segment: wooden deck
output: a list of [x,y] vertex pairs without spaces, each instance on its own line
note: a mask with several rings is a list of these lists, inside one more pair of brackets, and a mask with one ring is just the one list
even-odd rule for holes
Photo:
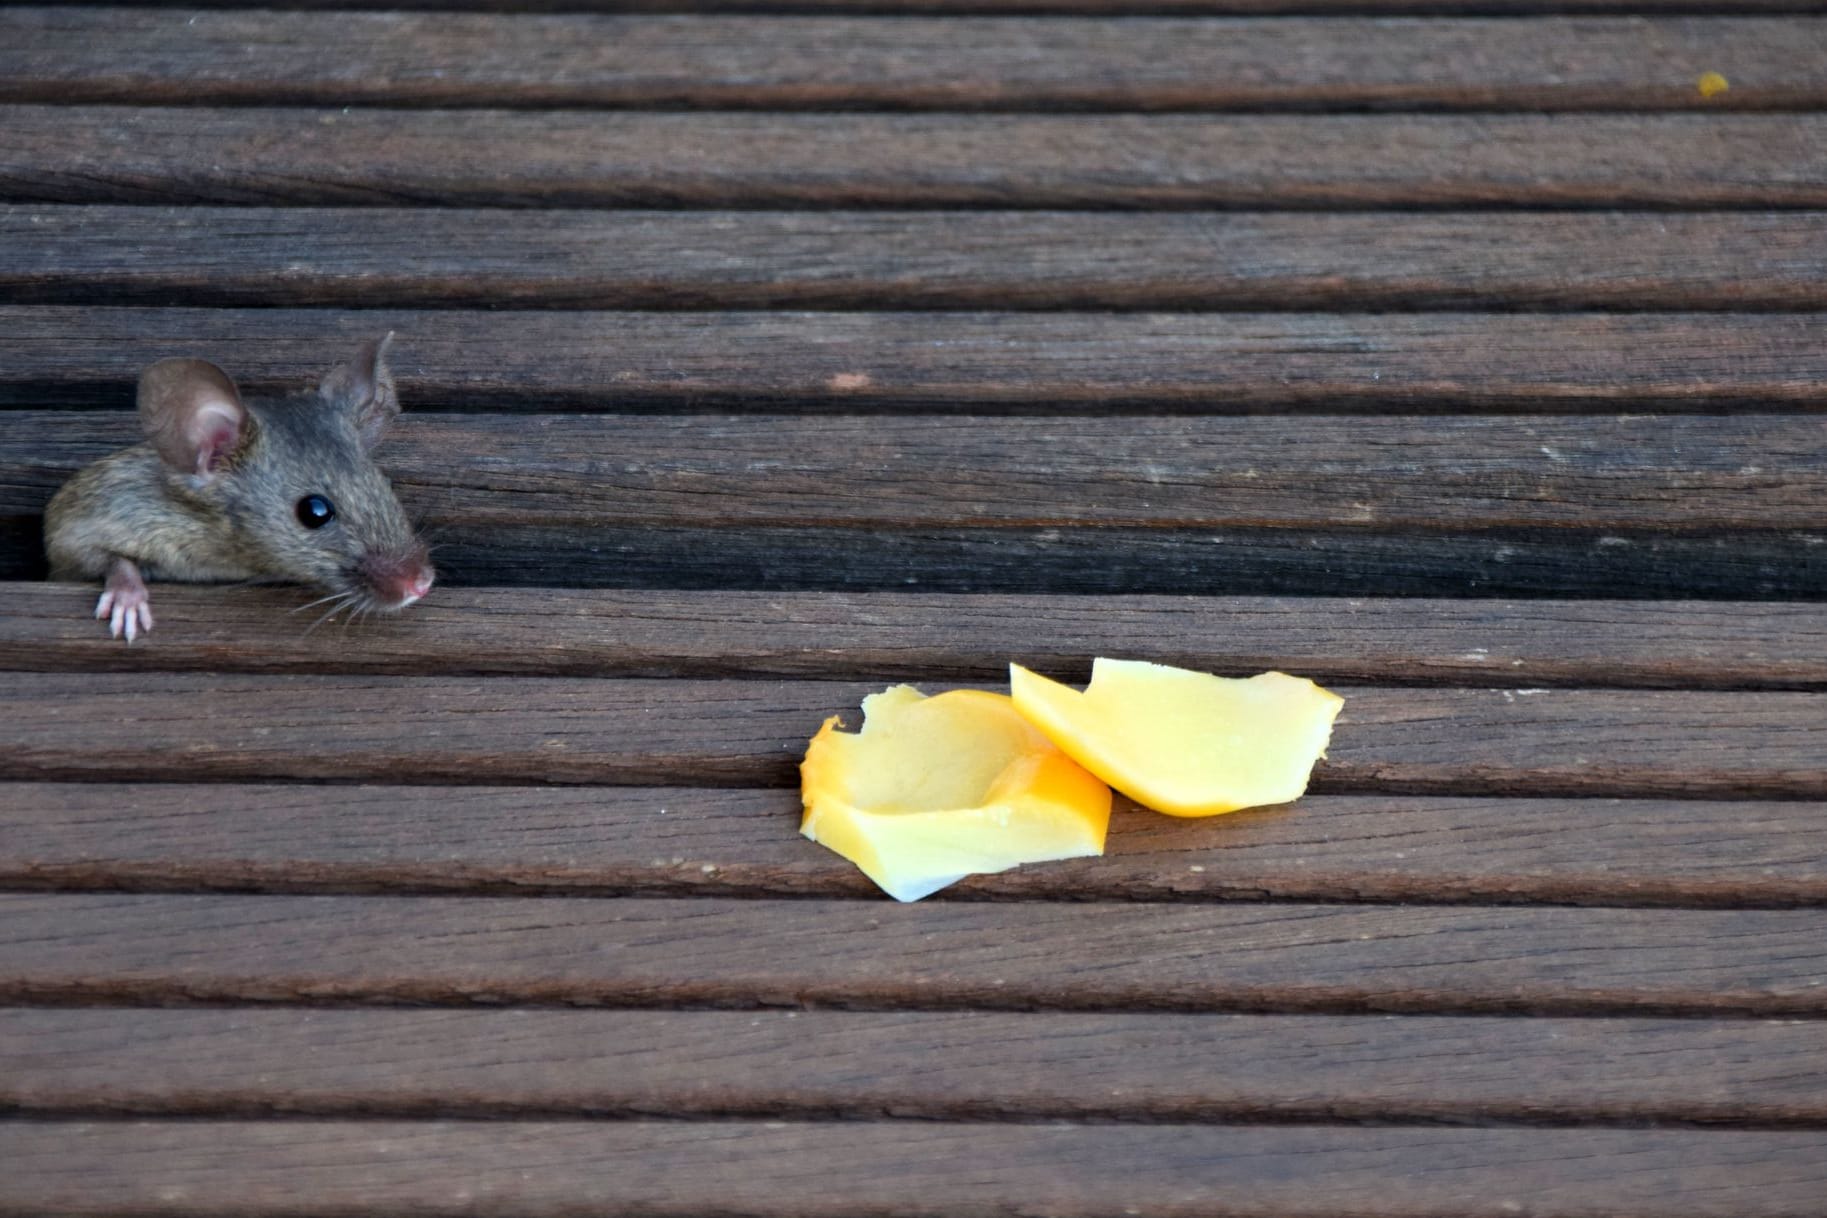
[[[507,6],[455,0],[412,12],[0,5],[0,1217],[319,1218],[1821,1218],[1827,1194],[1827,17],[1795,0],[720,0]],[[976,878],[904,907],[797,832],[796,760],[817,724],[892,681],[999,686],[1011,659],[1078,680],[1097,654],[1318,677],[1348,698],[1331,753],[1300,804],[1188,822],[1118,804],[1107,856]],[[151,359],[197,353],[259,390],[297,383],[388,328],[407,414],[380,459],[438,544],[443,583],[402,616],[306,633],[302,590],[155,586],[156,632],[128,648],[89,618],[94,589],[42,582],[41,509],[74,468],[132,440],[131,383]]]

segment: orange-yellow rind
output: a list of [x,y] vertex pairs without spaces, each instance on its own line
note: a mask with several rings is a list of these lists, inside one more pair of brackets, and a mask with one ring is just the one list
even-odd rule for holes
[[846,857],[898,901],[913,901],[971,874],[998,872],[1020,864],[1102,854],[1112,798],[1108,787],[1071,759],[1017,712],[1008,696],[975,690],[959,690],[928,697],[904,684],[864,698],[861,732],[842,732],[833,716],[811,740],[802,766],[803,834]]
[[1142,805],[1175,816],[1198,817],[1294,800],[1305,792],[1313,766],[1324,754],[1343,699],[1310,681],[1274,671],[1238,680],[1153,663],[1097,658],[1089,686],[1082,692],[1011,664],[1011,690],[1015,708],[1080,765]]

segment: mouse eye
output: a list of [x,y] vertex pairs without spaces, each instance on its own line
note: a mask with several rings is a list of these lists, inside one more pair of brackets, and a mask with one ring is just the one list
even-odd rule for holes
[[296,514],[299,521],[305,528],[315,530],[330,522],[336,515],[335,506],[322,495],[310,494],[299,500],[296,506]]

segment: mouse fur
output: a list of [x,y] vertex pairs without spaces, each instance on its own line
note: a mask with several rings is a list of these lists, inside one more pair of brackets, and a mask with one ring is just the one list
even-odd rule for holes
[[392,611],[413,603],[428,591],[435,577],[426,550],[385,478],[369,455],[400,410],[385,356],[390,335],[363,344],[352,360],[333,369],[313,388],[281,397],[244,399],[225,372],[206,361],[180,358],[155,363],[139,378],[138,411],[146,441],[95,462],[68,480],[46,508],[45,539],[53,579],[104,579],[107,585],[96,616],[112,616],[113,633],[133,636],[152,625],[145,579],[187,581],[285,581],[316,585],[341,609]]

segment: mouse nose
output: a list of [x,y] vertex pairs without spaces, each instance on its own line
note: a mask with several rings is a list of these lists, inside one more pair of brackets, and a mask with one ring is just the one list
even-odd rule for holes
[[436,576],[423,546],[416,546],[406,551],[389,554],[370,554],[359,563],[360,574],[384,609],[392,610],[402,609],[422,598],[432,587]]

